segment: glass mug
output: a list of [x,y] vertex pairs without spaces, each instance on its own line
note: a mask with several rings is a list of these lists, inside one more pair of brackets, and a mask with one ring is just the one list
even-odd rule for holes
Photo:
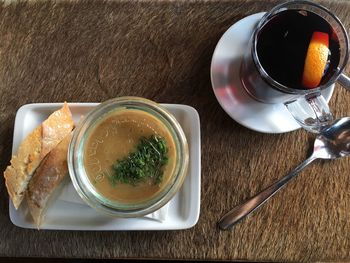
[[[350,88],[350,79],[342,73],[348,59],[348,37],[343,25],[338,18],[327,9],[317,4],[307,1],[291,1],[276,6],[269,12],[265,14],[257,25],[249,42],[247,51],[244,55],[241,66],[240,78],[244,88],[251,97],[256,100],[265,103],[284,103],[288,110],[299,124],[306,130],[317,133],[332,122],[333,117],[326,101],[322,95],[321,91],[328,88],[337,81],[342,85],[348,89]],[[328,23],[336,35],[339,42],[339,61],[332,75],[325,83],[321,83],[318,87],[310,89],[300,89],[286,86],[272,78],[267,72],[262,65],[258,55],[257,45],[261,31],[271,20],[275,16],[286,10],[300,10],[310,12],[316,14]]]

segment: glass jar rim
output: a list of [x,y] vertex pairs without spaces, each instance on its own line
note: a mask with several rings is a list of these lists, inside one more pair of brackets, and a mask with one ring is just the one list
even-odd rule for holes
[[[167,203],[177,192],[180,188],[187,174],[187,170],[189,161],[189,155],[186,137],[180,125],[172,114],[155,102],[144,98],[127,96],[129,97],[120,97],[108,100],[100,104],[83,118],[75,128],[69,148],[68,153],[68,167],[71,179],[74,187],[82,199],[90,206],[103,213],[119,217],[139,217],[153,212],[157,210]],[[87,130],[93,126],[101,117],[116,110],[124,109],[126,108],[137,109],[146,111],[162,121],[167,127],[173,138],[176,148],[176,164],[173,179],[169,181],[163,189],[147,202],[136,205],[123,205],[108,199],[99,194],[92,186],[90,181],[84,171],[82,159],[82,149]]]

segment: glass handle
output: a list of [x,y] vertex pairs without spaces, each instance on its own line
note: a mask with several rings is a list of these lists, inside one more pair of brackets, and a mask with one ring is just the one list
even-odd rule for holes
[[343,73],[341,74],[340,75],[337,81],[340,83],[338,84],[340,84],[348,90],[350,90],[350,78],[344,74]]
[[318,133],[326,127],[332,123],[333,117],[331,112],[326,101],[322,95],[320,94],[311,97],[303,97],[298,99],[294,101],[285,103],[285,105],[289,111],[298,123],[305,129],[309,131],[314,133]]

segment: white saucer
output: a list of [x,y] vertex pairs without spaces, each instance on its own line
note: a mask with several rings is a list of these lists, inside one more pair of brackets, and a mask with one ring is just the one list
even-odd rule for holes
[[[300,128],[300,125],[297,123],[283,104],[266,104],[253,100],[245,91],[240,81],[239,74],[242,56],[246,49],[250,38],[256,24],[265,13],[263,12],[247,16],[230,27],[224,34],[219,41],[216,47],[212,58],[211,67],[211,79],[213,90],[218,101],[222,107],[235,121],[248,128],[259,132],[268,133],[282,133],[292,131]],[[332,95],[335,86],[333,85],[322,92],[324,97],[328,102]]]
[[[198,221],[200,210],[200,198],[201,170],[200,155],[201,151],[200,140],[200,128],[199,115],[195,109],[187,105],[171,104],[161,104],[173,114],[183,128],[185,134],[189,145],[190,161],[188,169],[188,173],[182,186],[178,193],[169,201],[166,217],[162,220],[155,220],[154,217],[130,218],[114,218],[99,213],[87,205],[71,200],[63,199],[58,196],[48,208],[44,222],[40,229],[109,231],[124,230],[168,230],[187,229],[193,227]],[[12,152],[16,153],[20,143],[25,137],[31,131],[51,114],[55,110],[61,107],[63,103],[39,103],[24,105],[17,111],[15,123]],[[36,228],[28,214],[27,207],[24,203],[17,211],[10,200],[9,209],[10,219],[14,225],[24,228]],[[98,103],[69,103],[70,108],[75,122],[79,121],[81,117],[95,107]],[[71,186],[71,182],[68,177],[67,184],[63,184],[63,191]]]

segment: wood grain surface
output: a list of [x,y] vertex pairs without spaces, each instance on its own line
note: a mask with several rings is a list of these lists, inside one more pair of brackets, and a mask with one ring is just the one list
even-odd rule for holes
[[[10,159],[15,113],[21,105],[34,102],[96,102],[123,95],[133,95],[145,97],[163,103],[179,103],[191,105],[198,110],[201,120],[202,163],[201,212],[198,224],[191,229],[179,231],[109,232],[46,231],[21,229],[13,226],[9,219],[8,200],[3,178],[0,179],[0,256],[21,257],[27,256],[40,257],[198,259],[296,261],[350,261],[350,159],[331,161],[318,161],[302,173],[300,177],[279,193],[256,213],[243,221],[230,231],[224,232],[217,229],[216,222],[227,211],[285,174],[307,157],[314,136],[302,130],[276,135],[257,133],[242,127],[230,118],[219,106],[212,91],[209,70],[213,51],[222,34],[234,23],[247,15],[270,9],[277,1],[176,1],[78,1],[4,1],[0,7],[0,170],[4,170]],[[350,93],[338,86],[330,103],[336,117],[350,115]],[[329,1],[321,2],[336,13],[348,29],[350,25],[350,1]]]

